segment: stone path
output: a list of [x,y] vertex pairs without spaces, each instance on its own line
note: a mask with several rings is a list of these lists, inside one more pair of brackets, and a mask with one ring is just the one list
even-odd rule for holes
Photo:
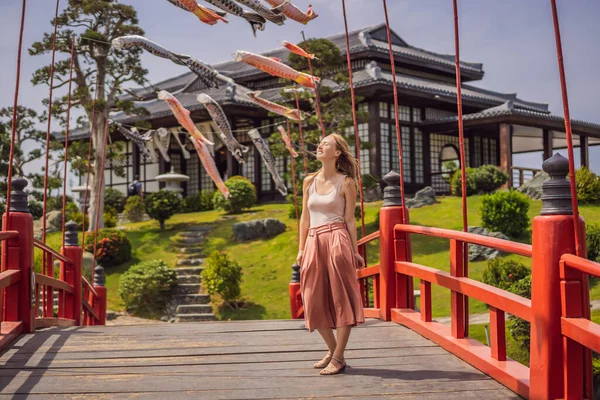
[[177,261],[175,269],[177,273],[178,286],[175,293],[171,307],[175,309],[175,322],[183,322],[214,321],[216,318],[213,313],[209,295],[201,293],[201,288],[200,283],[201,279],[200,274],[203,269],[204,258],[202,244],[204,241],[206,234],[211,228],[206,226],[195,226],[182,233],[175,243],[179,248],[179,258]]

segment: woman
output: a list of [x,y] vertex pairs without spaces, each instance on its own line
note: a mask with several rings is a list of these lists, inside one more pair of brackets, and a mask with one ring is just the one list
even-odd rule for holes
[[[301,268],[300,287],[303,301],[306,326],[311,333],[316,328],[327,344],[329,351],[323,359],[313,366],[321,369],[320,375],[333,375],[345,370],[344,352],[349,338],[351,327],[364,322],[363,306],[356,277],[356,268],[363,268],[365,263],[362,257],[358,254],[356,224],[354,214],[357,192],[358,166],[355,158],[350,154],[347,142],[339,134],[331,134],[323,139],[317,149],[317,159],[323,164],[319,171],[305,178],[303,184],[303,206],[300,227],[299,250],[297,261]],[[333,333],[333,329],[337,329],[337,340]]]

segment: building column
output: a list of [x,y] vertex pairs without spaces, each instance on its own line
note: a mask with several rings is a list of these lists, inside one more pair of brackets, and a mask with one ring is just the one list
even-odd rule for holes
[[510,124],[505,123],[501,123],[499,129],[499,139],[500,161],[500,167],[508,174],[509,178],[508,183],[503,187],[512,187],[512,128]]
[[546,130],[543,130],[543,160],[545,160],[549,159],[552,155],[553,148],[552,145],[552,132],[548,130],[544,129]]
[[589,145],[588,136],[583,134],[578,136],[580,136],[580,145],[581,165],[587,167],[585,168],[589,168]]

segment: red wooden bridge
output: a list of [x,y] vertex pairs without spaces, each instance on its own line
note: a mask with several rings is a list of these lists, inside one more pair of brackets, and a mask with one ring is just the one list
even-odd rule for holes
[[[122,327],[105,327],[106,296],[101,267],[97,267],[93,285],[81,276],[81,251],[74,224],[67,224],[66,245],[57,253],[33,238],[33,220],[27,209],[24,179],[14,179],[10,214],[3,219],[2,246],[2,270],[0,280],[2,299],[0,397],[34,398],[176,398],[201,397],[215,399],[266,398],[469,398],[592,399],[591,350],[600,352],[600,326],[590,322],[588,275],[600,276],[600,265],[574,255],[575,244],[566,159],[557,155],[543,164],[552,179],[545,184],[541,215],[533,219],[533,244],[528,245],[467,233],[400,223],[406,210],[400,202],[397,173],[386,175],[385,201],[380,211],[380,229],[359,242],[364,255],[367,243],[379,239],[380,262],[356,273],[363,292],[367,323],[354,330],[347,354],[350,367],[345,375],[323,378],[311,366],[325,351],[319,337],[304,330],[297,267],[290,288],[292,321],[250,321]],[[467,243],[481,245],[532,258],[532,300],[527,299],[469,278],[465,260]],[[450,240],[450,273],[412,262],[410,235],[426,235]],[[506,357],[505,312],[531,322],[530,367],[525,366]],[[490,346],[469,338],[467,298],[474,298],[490,305]],[[451,293],[451,326],[431,320],[431,284],[448,288]],[[59,272],[49,269],[43,274],[33,272],[33,248],[41,249],[45,257],[60,260]],[[413,303],[413,280],[420,282],[420,312]],[[55,291],[60,295],[56,315],[52,301]]]

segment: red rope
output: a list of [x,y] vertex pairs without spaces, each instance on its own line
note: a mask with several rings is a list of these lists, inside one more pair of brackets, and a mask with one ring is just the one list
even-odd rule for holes
[[[462,107],[461,80],[460,64],[459,33],[458,10],[457,0],[453,0],[454,16],[455,56],[456,85],[457,91],[457,107],[458,115],[459,137],[460,158],[461,170],[462,213],[463,227],[464,232],[468,231],[466,180],[465,152],[464,147],[464,133]],[[469,325],[469,315],[468,311],[469,307],[468,297],[465,296],[464,309],[465,320],[464,321],[464,334],[468,337]],[[466,243],[463,243],[463,268],[464,276],[468,278],[468,249]]]
[[[96,90],[94,94],[94,97],[92,109],[92,115],[90,125],[90,139],[88,149],[87,166],[86,179],[86,183],[84,193],[84,197],[82,213],[82,245],[85,250],[85,222],[87,203],[89,187],[89,183],[91,162],[91,157],[93,146],[93,135],[95,119],[96,104],[98,91],[98,81],[96,84]],[[83,251],[82,253],[82,263],[83,261]]]
[[68,98],[66,122],[64,154],[64,167],[63,190],[62,215],[62,246],[65,247],[65,236],[66,214],[66,197],[67,181],[68,159],[69,137],[70,120],[71,102],[71,95],[73,71],[75,52],[75,38],[73,35],[72,39],[71,54],[70,69],[68,91]]
[[[387,36],[391,66],[392,79],[393,83],[394,106],[395,114],[395,124],[399,162],[400,187],[401,201],[402,205],[405,206],[405,194],[404,181],[403,154],[401,138],[401,130],[399,120],[399,113],[398,96],[396,78],[395,62],[391,38],[391,32],[389,22],[387,7],[387,1],[383,0],[383,4],[386,23]],[[406,225],[406,213],[402,212],[402,223]]]
[[[291,152],[290,151],[291,164],[292,174],[292,178],[294,194],[294,200],[296,216],[297,226],[297,227],[298,236],[300,231],[299,225],[300,221],[299,220],[299,214],[297,194],[297,190],[295,172],[295,163],[294,158],[291,154]],[[289,120],[286,121],[287,125],[287,133],[289,138],[291,138],[290,122],[289,123]]]
[[581,256],[582,251],[580,231],[579,214],[577,198],[576,179],[575,173],[571,123],[565,72],[564,67],[560,29],[559,25],[556,1],[551,0],[553,18],[559,70],[561,86],[563,107],[564,109],[564,120],[568,149],[569,174],[575,232],[576,255]]
[[22,5],[22,11],[20,28],[16,72],[16,83],[13,107],[11,137],[8,171],[7,182],[7,190],[6,219],[6,225],[5,230],[10,230],[10,222],[11,192],[13,167],[14,155],[14,146],[16,138],[17,113],[20,81],[21,61],[23,39],[26,5],[26,0],[23,0]]
[[[316,109],[320,125],[321,131],[321,138],[324,138],[326,135],[325,128],[323,122],[321,110],[320,105],[320,97],[318,91],[318,86],[319,86],[317,82],[315,82],[315,95]],[[308,64],[311,77],[314,76],[311,59],[307,57]],[[303,31],[301,31],[304,43],[305,50],[308,54],[308,47],[305,36]]]
[[[306,155],[304,138],[303,133],[302,121],[300,119],[298,122],[299,132],[301,140],[302,152],[303,156],[304,168],[304,172],[305,176],[307,175],[308,171],[307,160]],[[297,89],[298,88],[294,87],[294,91],[296,104],[299,114],[300,113],[299,98],[298,94]]]
[[[102,157],[99,186],[97,187],[98,193],[96,207],[96,216],[94,234],[93,260],[92,267],[92,271],[95,269],[96,262],[97,239],[100,211],[99,213],[103,183],[105,162],[106,158],[106,153],[108,133],[108,118],[105,125],[104,136],[103,153]],[[98,160],[95,161],[98,162]]]
[[361,224],[362,236],[365,237],[364,210],[364,203],[362,185],[360,154],[360,149],[359,134],[357,120],[355,98],[353,82],[353,76],[351,61],[349,39],[347,19],[346,13],[345,0],[342,0],[342,5],[345,29],[346,50],[346,54],[349,77],[349,82],[351,94],[352,110],[353,121],[355,136],[355,146],[356,158],[358,162],[358,176],[360,196]]
[[[54,24],[54,32],[52,46],[52,57],[50,69],[50,73],[48,113],[48,119],[46,139],[45,164],[44,182],[43,201],[42,236],[42,241],[46,243],[47,227],[47,223],[46,219],[47,211],[48,181],[49,160],[50,156],[50,137],[52,116],[53,94],[54,71],[55,63],[57,28],[59,5],[60,0],[56,0],[56,6]],[[43,268],[46,267],[44,258],[43,264],[44,262]],[[63,212],[63,218],[64,216],[64,210]]]

